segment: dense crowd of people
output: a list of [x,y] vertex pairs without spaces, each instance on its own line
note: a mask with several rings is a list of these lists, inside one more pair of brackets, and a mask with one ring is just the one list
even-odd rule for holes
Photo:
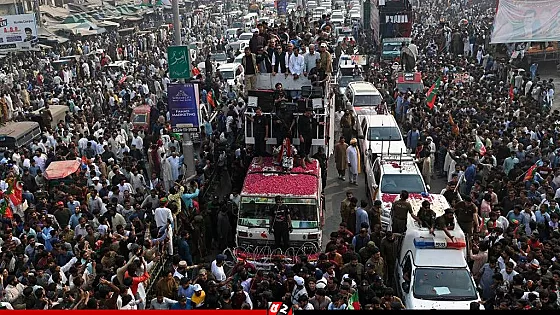
[[[397,233],[382,230],[378,218],[381,202],[359,202],[349,190],[341,205],[341,226],[330,234],[330,239],[315,263],[302,256],[292,265],[278,258],[271,270],[258,269],[242,254],[233,264],[221,251],[234,245],[236,213],[244,177],[253,157],[266,154],[262,143],[245,146],[243,132],[248,90],[255,86],[254,75],[260,72],[310,76],[319,85],[332,73],[331,57],[346,52],[374,53],[377,49],[356,26],[353,41],[336,42],[328,14],[316,21],[293,14],[285,24],[259,24],[246,51],[225,51],[231,57],[244,53],[245,82],[229,87],[209,55],[226,49],[226,26],[210,21],[209,16],[187,17],[189,27],[182,28],[184,40],[204,42],[193,65],[193,78],[200,83],[202,124],[195,160],[196,176],[187,178],[181,136],[171,131],[167,102],[168,74],[165,47],[172,44],[172,35],[162,28],[142,35],[120,35],[115,31],[74,40],[47,51],[13,53],[2,70],[1,122],[27,120],[31,111],[43,108],[43,135],[28,146],[5,151],[0,162],[0,213],[0,309],[265,309],[271,301],[282,301],[295,309],[336,310],[355,308],[382,310],[404,309],[391,275],[395,262]],[[518,71],[487,42],[495,7],[494,1],[454,1],[449,6],[428,4],[415,8],[414,40],[408,47],[416,59],[416,69],[422,72],[425,91],[396,92],[391,65],[376,62],[363,76],[375,84],[401,124],[409,151],[418,158],[425,181],[445,179],[447,187],[442,193],[453,208],[459,226],[469,238],[469,264],[479,290],[484,309],[557,309],[559,280],[560,155],[557,123],[560,113],[551,110],[555,83],[538,76],[538,71]],[[79,171],[56,183],[43,176],[51,163],[64,160],[80,160]],[[150,119],[147,130],[135,130],[129,118],[134,107],[150,105]],[[105,66],[116,60],[130,60],[134,68],[111,75]],[[426,105],[426,91],[438,79],[442,81],[433,110]],[[69,106],[65,119],[54,123],[48,107],[53,104]],[[58,69],[54,62],[70,54],[82,56]],[[153,27],[158,21],[146,16],[137,29]],[[21,189],[21,203],[6,196]],[[275,99],[300,97],[276,92]],[[297,149],[306,156],[310,148],[303,146]],[[282,139],[292,131],[286,130],[275,137]],[[263,121],[262,138],[269,137]],[[350,144],[352,136],[340,132]],[[196,66],[205,60],[205,70]],[[349,302],[357,294],[357,305]]]

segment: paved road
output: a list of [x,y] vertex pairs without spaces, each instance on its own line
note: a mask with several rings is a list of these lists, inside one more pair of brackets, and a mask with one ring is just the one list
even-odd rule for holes
[[[337,178],[337,173],[334,161],[334,155],[330,157],[329,164],[327,184],[325,189],[326,207],[326,215],[325,225],[323,229],[323,249],[329,239],[329,236],[331,232],[338,230],[338,227],[341,222],[340,213],[340,204],[345,197],[347,191],[352,191],[358,200],[367,200],[366,196],[364,174],[359,174],[358,182],[358,186],[353,185],[349,185],[348,176],[346,176],[347,181],[342,181]],[[431,191],[437,193],[441,192],[442,189],[445,188],[446,182],[442,177],[431,181]]]

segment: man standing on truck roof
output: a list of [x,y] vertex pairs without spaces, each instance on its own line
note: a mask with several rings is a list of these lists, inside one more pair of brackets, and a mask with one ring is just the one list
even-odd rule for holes
[[332,72],[332,58],[331,54],[327,50],[327,44],[323,42],[323,43],[320,44],[320,61],[321,59],[320,65],[320,69],[328,76],[330,76]]
[[409,214],[417,221],[419,220],[417,216],[413,214],[413,210],[411,205],[408,200],[409,194],[406,190],[403,190],[400,195],[400,198],[394,202],[393,201],[391,214],[392,216],[392,233],[405,233],[407,229],[407,215]]
[[275,248],[281,248],[284,252],[289,246],[289,235],[293,230],[290,214],[290,210],[287,205],[283,204],[283,200],[282,196],[276,196],[275,199],[276,204],[272,207],[269,229],[269,234],[274,234],[275,242]]
[[45,104],[45,106],[43,110],[41,111],[41,115],[44,126],[41,127],[47,128],[50,127],[53,120],[53,117],[48,104]]
[[262,113],[262,109],[258,106],[255,111],[255,116],[246,116],[253,124],[253,133],[255,140],[255,157],[259,157],[259,164],[266,152],[266,142],[268,138],[269,125],[268,120]]

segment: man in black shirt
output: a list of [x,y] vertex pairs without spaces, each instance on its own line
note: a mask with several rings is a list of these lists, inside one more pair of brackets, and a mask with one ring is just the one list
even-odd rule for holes
[[276,205],[272,209],[270,222],[269,233],[274,234],[275,242],[275,248],[282,248],[282,250],[286,250],[289,246],[289,234],[293,231],[291,219],[290,214],[290,209],[284,204],[281,196],[276,196],[275,199]]
[[436,228],[439,230],[443,230],[447,237],[452,240],[454,241],[454,236],[451,235],[449,231],[453,231],[455,228],[455,220],[454,213],[455,213],[454,209],[450,208],[446,209],[444,215],[440,216],[436,218]]
[[266,142],[268,138],[269,127],[269,123],[267,118],[262,113],[262,109],[259,107],[256,108],[255,116],[251,117],[252,116],[247,116],[248,119],[253,122],[253,135],[255,139],[255,152],[254,157],[261,157],[265,155],[266,149]]
[[300,154],[305,155],[308,159],[310,152],[312,139],[313,137],[313,125],[317,123],[312,115],[312,108],[306,108],[305,114],[299,117],[298,124],[298,128],[300,144]]

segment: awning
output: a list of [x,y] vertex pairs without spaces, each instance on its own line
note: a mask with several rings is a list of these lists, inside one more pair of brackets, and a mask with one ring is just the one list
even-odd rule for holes
[[120,24],[115,22],[109,21],[100,21],[100,22],[96,24],[100,27],[119,27],[120,25]]
[[51,162],[45,171],[44,176],[47,180],[60,179],[64,178],[78,171],[81,165],[80,161],[76,160],[70,160],[66,161],[55,161]]

